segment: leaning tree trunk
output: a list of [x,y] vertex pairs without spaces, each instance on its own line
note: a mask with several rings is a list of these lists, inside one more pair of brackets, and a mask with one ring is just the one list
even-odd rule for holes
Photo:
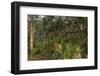
[[34,31],[33,26],[33,21],[31,21],[29,22],[28,31],[28,45],[29,49],[28,47],[28,52],[30,56],[31,57],[32,57],[33,45],[33,41],[34,41],[33,37],[35,29]]
[[31,54],[30,54],[32,58],[32,53],[33,45],[33,26],[31,22],[30,29],[30,37],[29,41],[30,45],[29,43],[30,47],[30,52]]
[[32,37],[33,33],[32,29],[33,31],[32,27],[33,29],[31,21],[28,26],[28,51],[29,55],[31,55],[33,47],[33,35]]

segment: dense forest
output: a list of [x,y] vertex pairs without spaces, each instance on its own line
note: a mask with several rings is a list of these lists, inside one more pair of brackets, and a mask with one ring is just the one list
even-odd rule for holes
[[63,16],[57,16],[41,15],[28,15],[28,19],[27,17],[28,23],[28,60],[46,60],[63,59],[78,59],[87,58],[88,56],[88,50],[87,45],[88,39],[87,41],[88,32],[87,34],[88,30],[88,18],[86,17]]

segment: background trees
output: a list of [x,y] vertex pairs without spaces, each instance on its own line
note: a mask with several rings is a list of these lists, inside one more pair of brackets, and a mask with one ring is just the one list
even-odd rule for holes
[[80,17],[58,16],[52,16],[36,15],[28,15],[28,45],[29,51],[28,49],[29,53],[28,51],[29,60],[34,60],[51,59],[65,59],[69,58],[67,59],[80,58],[86,58],[87,56],[88,51],[87,48],[87,23],[88,25],[87,21],[89,19],[86,17]]

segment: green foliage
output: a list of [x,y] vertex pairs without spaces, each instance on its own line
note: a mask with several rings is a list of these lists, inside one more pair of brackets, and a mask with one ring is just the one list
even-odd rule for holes
[[[72,59],[77,57],[80,58],[87,58],[87,52],[88,54],[87,49],[87,17],[76,17],[60,16],[45,16],[29,15],[28,18],[28,23],[31,23],[32,22],[34,30],[35,28],[35,33],[33,33],[33,40],[34,38],[33,45],[33,50],[31,50],[31,52],[27,55],[29,56],[29,60],[41,60],[58,59]],[[79,55],[79,57],[77,56],[75,55]]]

